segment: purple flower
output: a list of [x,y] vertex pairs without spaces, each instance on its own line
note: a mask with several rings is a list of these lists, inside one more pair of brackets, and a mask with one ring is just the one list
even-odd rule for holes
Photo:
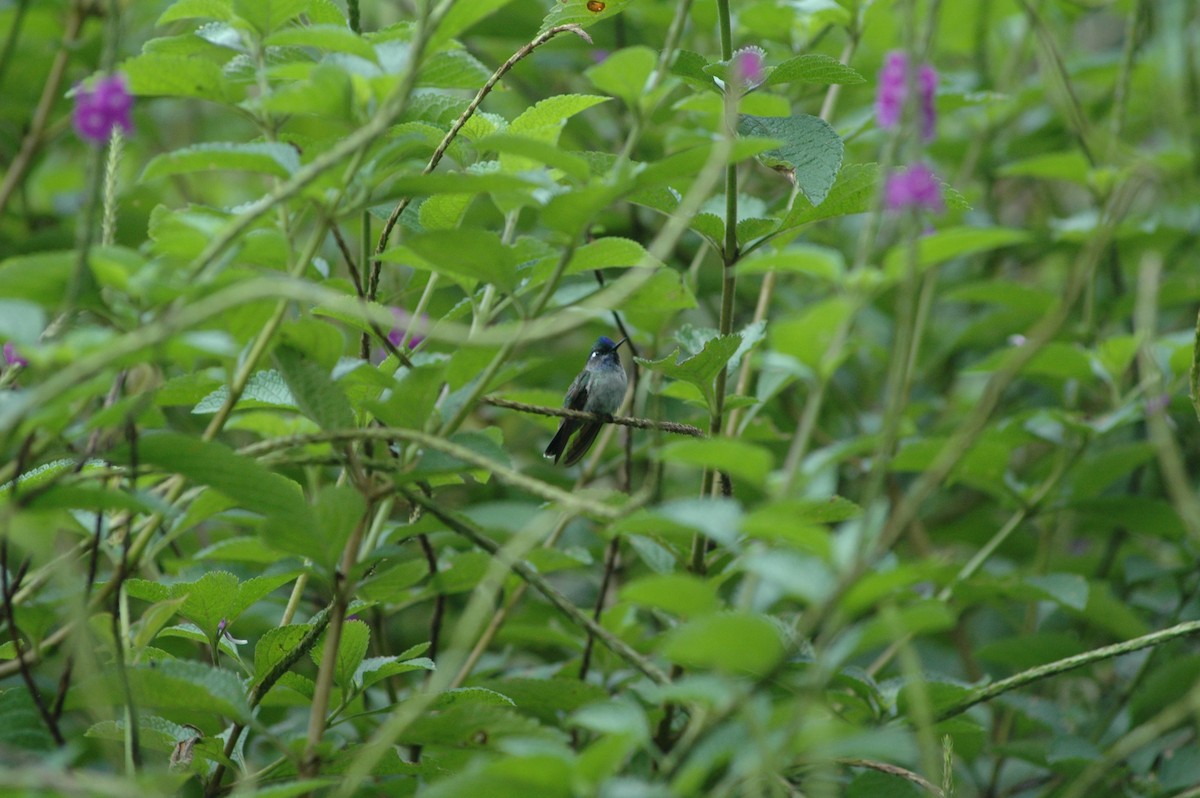
[[908,208],[921,209],[940,214],[945,208],[940,183],[930,168],[922,163],[916,163],[888,176],[885,186],[885,204],[889,211],[900,211]]
[[[901,121],[907,96],[910,66],[907,54],[901,51],[892,51],[886,56],[880,73],[876,105],[877,124],[884,129],[894,129]],[[937,82],[937,72],[931,65],[923,64],[917,70],[916,81],[920,104],[920,118],[922,138],[927,141],[934,139],[936,120],[935,97]]]
[[4,344],[3,349],[4,360],[8,366],[15,366],[26,367],[29,365],[29,361],[22,357],[17,351],[13,343],[11,341]]
[[610,51],[605,49],[595,49],[590,52],[590,57],[594,64],[600,64],[605,62],[610,55]]
[[81,139],[98,144],[106,144],[114,128],[120,127],[125,134],[132,133],[133,126],[130,114],[133,101],[121,74],[98,78],[90,88],[82,85],[77,87],[72,118],[74,129]]
[[[412,316],[402,309],[397,307],[390,307],[391,312],[395,320],[395,325],[389,332],[387,336],[389,342],[398,349],[405,347],[412,350],[424,340],[424,336],[416,333],[405,343],[404,338],[405,332],[409,325]],[[425,318],[417,325],[418,329],[424,328]]]
[[765,51],[757,47],[746,47],[735,52],[731,60],[733,79],[739,84],[745,87],[757,86],[765,78]]
[[893,129],[899,124],[906,90],[907,68],[908,61],[906,53],[899,51],[892,51],[885,56],[884,64],[880,72],[876,106],[877,125],[884,129]]

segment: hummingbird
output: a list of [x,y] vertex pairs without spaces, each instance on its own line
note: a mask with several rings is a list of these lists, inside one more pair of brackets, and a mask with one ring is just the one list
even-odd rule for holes
[[[609,415],[616,411],[623,400],[627,384],[627,375],[621,363],[617,350],[627,339],[615,343],[608,337],[600,336],[593,347],[584,368],[569,386],[563,404],[563,408]],[[589,450],[604,422],[564,418],[544,453],[545,457],[554,459],[556,465],[566,449],[564,465],[571,466],[578,462]],[[579,433],[568,450],[567,442],[578,429]]]

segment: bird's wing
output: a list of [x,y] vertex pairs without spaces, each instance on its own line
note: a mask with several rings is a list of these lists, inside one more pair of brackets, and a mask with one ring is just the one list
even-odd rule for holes
[[565,397],[563,407],[567,409],[580,410],[584,410],[588,397],[588,388],[590,380],[590,376],[586,371],[582,371],[575,379],[569,387]]

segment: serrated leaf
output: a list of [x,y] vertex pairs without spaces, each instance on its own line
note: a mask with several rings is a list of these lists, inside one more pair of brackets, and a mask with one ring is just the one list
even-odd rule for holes
[[[142,665],[128,665],[125,672],[137,707],[164,710],[177,710],[202,713],[212,713],[243,723],[250,719],[250,711],[242,681],[234,672],[194,662],[168,659]],[[117,672],[109,671],[92,679],[86,680],[68,698],[68,705],[77,705],[82,702],[106,701],[119,706],[124,692]]]
[[266,39],[265,44],[269,46],[312,47],[324,51],[346,53],[377,63],[378,59],[375,49],[362,37],[342,25],[311,25],[286,28],[275,32]]
[[155,24],[159,26],[182,19],[208,19],[217,21],[228,22],[233,18],[232,8],[230,0],[177,0],[162,13]]
[[289,145],[271,142],[251,143],[236,143],[210,142],[196,145],[157,156],[151,160],[144,170],[140,179],[146,181],[173,175],[224,170],[249,171],[287,178],[300,168],[300,161],[296,150]]
[[255,681],[261,680],[272,669],[295,649],[310,628],[306,623],[279,627],[273,627],[265,632],[256,645],[254,655],[254,665]]
[[828,195],[821,203],[810,202],[805,196],[797,197],[792,209],[782,223],[781,230],[785,230],[816,221],[860,213],[870,210],[879,183],[879,167],[875,164],[847,164],[840,170]]
[[813,83],[822,85],[837,84],[857,84],[866,82],[865,78],[854,69],[827,55],[813,53],[797,56],[787,60],[772,69],[762,85],[770,86],[793,82]]
[[344,393],[325,368],[291,347],[281,346],[276,348],[274,357],[285,382],[302,413],[326,430],[352,429],[355,422],[354,413]]
[[[555,168],[578,181],[585,181],[590,175],[590,167],[585,159],[574,154],[552,147],[547,147],[544,142],[534,138],[505,132],[486,136],[473,142],[477,151],[513,155]],[[512,175],[501,173],[490,175],[496,183],[506,180],[513,182],[509,189],[528,189],[536,187],[535,184]],[[509,190],[499,186],[489,190]]]
[[738,131],[740,135],[782,140],[782,146],[762,154],[759,159],[768,166],[784,168],[793,174],[796,185],[813,205],[819,205],[829,196],[842,163],[844,148],[842,140],[828,123],[818,117],[807,115],[795,115],[788,117],[773,117],[742,115],[739,120]]
[[251,24],[262,35],[266,35],[279,28],[304,13],[309,5],[309,0],[233,0],[233,10],[238,16]]
[[675,58],[670,67],[670,73],[683,79],[694,87],[719,92],[720,88],[711,75],[706,70],[708,60],[698,53],[682,49],[677,51]]
[[714,388],[713,381],[737,350],[742,341],[742,336],[736,334],[714,337],[707,342],[701,352],[692,357],[677,361],[679,353],[678,349],[660,360],[653,361],[637,357],[637,362],[651,370],[673,379],[684,381],[697,387],[711,405],[713,400]]
[[[257,372],[251,376],[235,407],[241,409],[267,407],[276,407],[298,409],[296,401],[283,378],[278,371],[272,369]],[[223,385],[199,401],[192,410],[193,414],[215,413],[223,407],[229,396],[228,386]]]
[[[557,143],[560,132],[568,119],[575,115],[596,105],[609,101],[607,97],[589,95],[570,94],[553,96],[538,102],[523,112],[511,122],[507,132],[514,135],[521,135],[552,144]],[[502,157],[501,162],[503,167],[505,162]]]

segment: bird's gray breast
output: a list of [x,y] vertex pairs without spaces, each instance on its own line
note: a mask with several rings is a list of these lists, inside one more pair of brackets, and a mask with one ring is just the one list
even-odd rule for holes
[[627,382],[627,377],[623,368],[618,366],[614,368],[605,368],[597,369],[591,372],[588,387],[588,395],[585,409],[590,412],[607,413],[613,413],[619,406],[625,394]]

